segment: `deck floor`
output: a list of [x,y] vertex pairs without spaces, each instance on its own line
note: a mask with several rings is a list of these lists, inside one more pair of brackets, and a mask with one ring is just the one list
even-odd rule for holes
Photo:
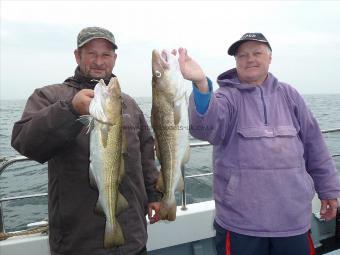
[[[330,238],[320,241],[322,245],[322,246],[316,249],[317,254],[320,255],[321,255],[329,253],[332,255],[338,254],[340,255],[340,238],[330,237],[332,238]],[[337,252],[333,252],[336,250],[337,250]],[[334,251],[331,253],[329,252]]]

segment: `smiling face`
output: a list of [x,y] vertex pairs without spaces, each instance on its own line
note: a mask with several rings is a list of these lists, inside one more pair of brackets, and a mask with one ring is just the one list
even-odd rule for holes
[[271,52],[267,45],[263,43],[255,41],[248,41],[243,43],[238,47],[237,52],[235,56],[236,62],[236,67],[239,80],[244,83],[255,85],[261,85],[266,78],[268,73],[270,62],[271,64]]
[[111,75],[117,56],[115,52],[111,43],[104,39],[93,39],[80,48],[74,52],[77,63],[79,66],[81,71],[86,77],[94,79],[108,79]]

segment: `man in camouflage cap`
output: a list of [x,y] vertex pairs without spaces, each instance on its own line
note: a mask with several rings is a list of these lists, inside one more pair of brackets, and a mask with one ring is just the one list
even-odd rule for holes
[[150,223],[158,222],[158,216],[161,194],[156,190],[155,185],[158,175],[154,160],[154,141],[143,113],[133,99],[122,92],[123,110],[123,125],[127,127],[124,131],[127,142],[127,152],[124,156],[125,174],[120,183],[119,191],[127,200],[129,205],[128,209],[120,213],[117,218],[123,232],[125,243],[118,247],[104,248],[105,217],[94,212],[99,192],[90,185],[89,176],[89,136],[83,132],[84,126],[77,120],[79,116],[89,114],[89,105],[94,95],[93,90],[99,79],[104,79],[107,85],[111,77],[117,55],[115,51],[117,47],[115,39],[112,33],[106,29],[97,27],[87,27],[80,31],[77,40],[77,47],[74,52],[77,64],[74,76],[68,78],[61,84],[56,84],[37,89],[28,100],[21,120],[14,124],[12,136],[12,146],[22,154],[41,163],[48,161],[49,237],[51,255],[63,254],[82,255],[88,254],[95,255],[114,254],[135,255],[146,254],[147,230],[145,215],[148,214]]
[[115,39],[113,34],[108,30],[104,28],[96,27],[89,27],[82,29],[79,33],[77,39],[77,48],[79,48],[91,40],[100,38],[105,39],[110,42],[112,43],[114,49],[116,49],[118,48],[115,42]]

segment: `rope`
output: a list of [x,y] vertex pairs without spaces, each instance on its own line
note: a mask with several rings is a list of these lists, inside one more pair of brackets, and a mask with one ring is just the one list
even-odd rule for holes
[[44,226],[40,227],[37,227],[26,230],[21,231],[17,232],[7,232],[9,233],[0,232],[0,241],[5,240],[8,238],[16,236],[30,235],[32,234],[43,233],[47,233],[48,231],[48,226]]

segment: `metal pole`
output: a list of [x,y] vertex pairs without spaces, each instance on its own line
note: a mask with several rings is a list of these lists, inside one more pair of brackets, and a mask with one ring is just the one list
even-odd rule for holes
[[183,184],[182,199],[182,205],[181,210],[187,210],[186,203],[186,188],[185,173],[185,166],[183,166],[185,165],[181,166],[181,171],[183,180]]
[[3,215],[2,204],[0,201],[0,233],[5,233],[5,229]]

